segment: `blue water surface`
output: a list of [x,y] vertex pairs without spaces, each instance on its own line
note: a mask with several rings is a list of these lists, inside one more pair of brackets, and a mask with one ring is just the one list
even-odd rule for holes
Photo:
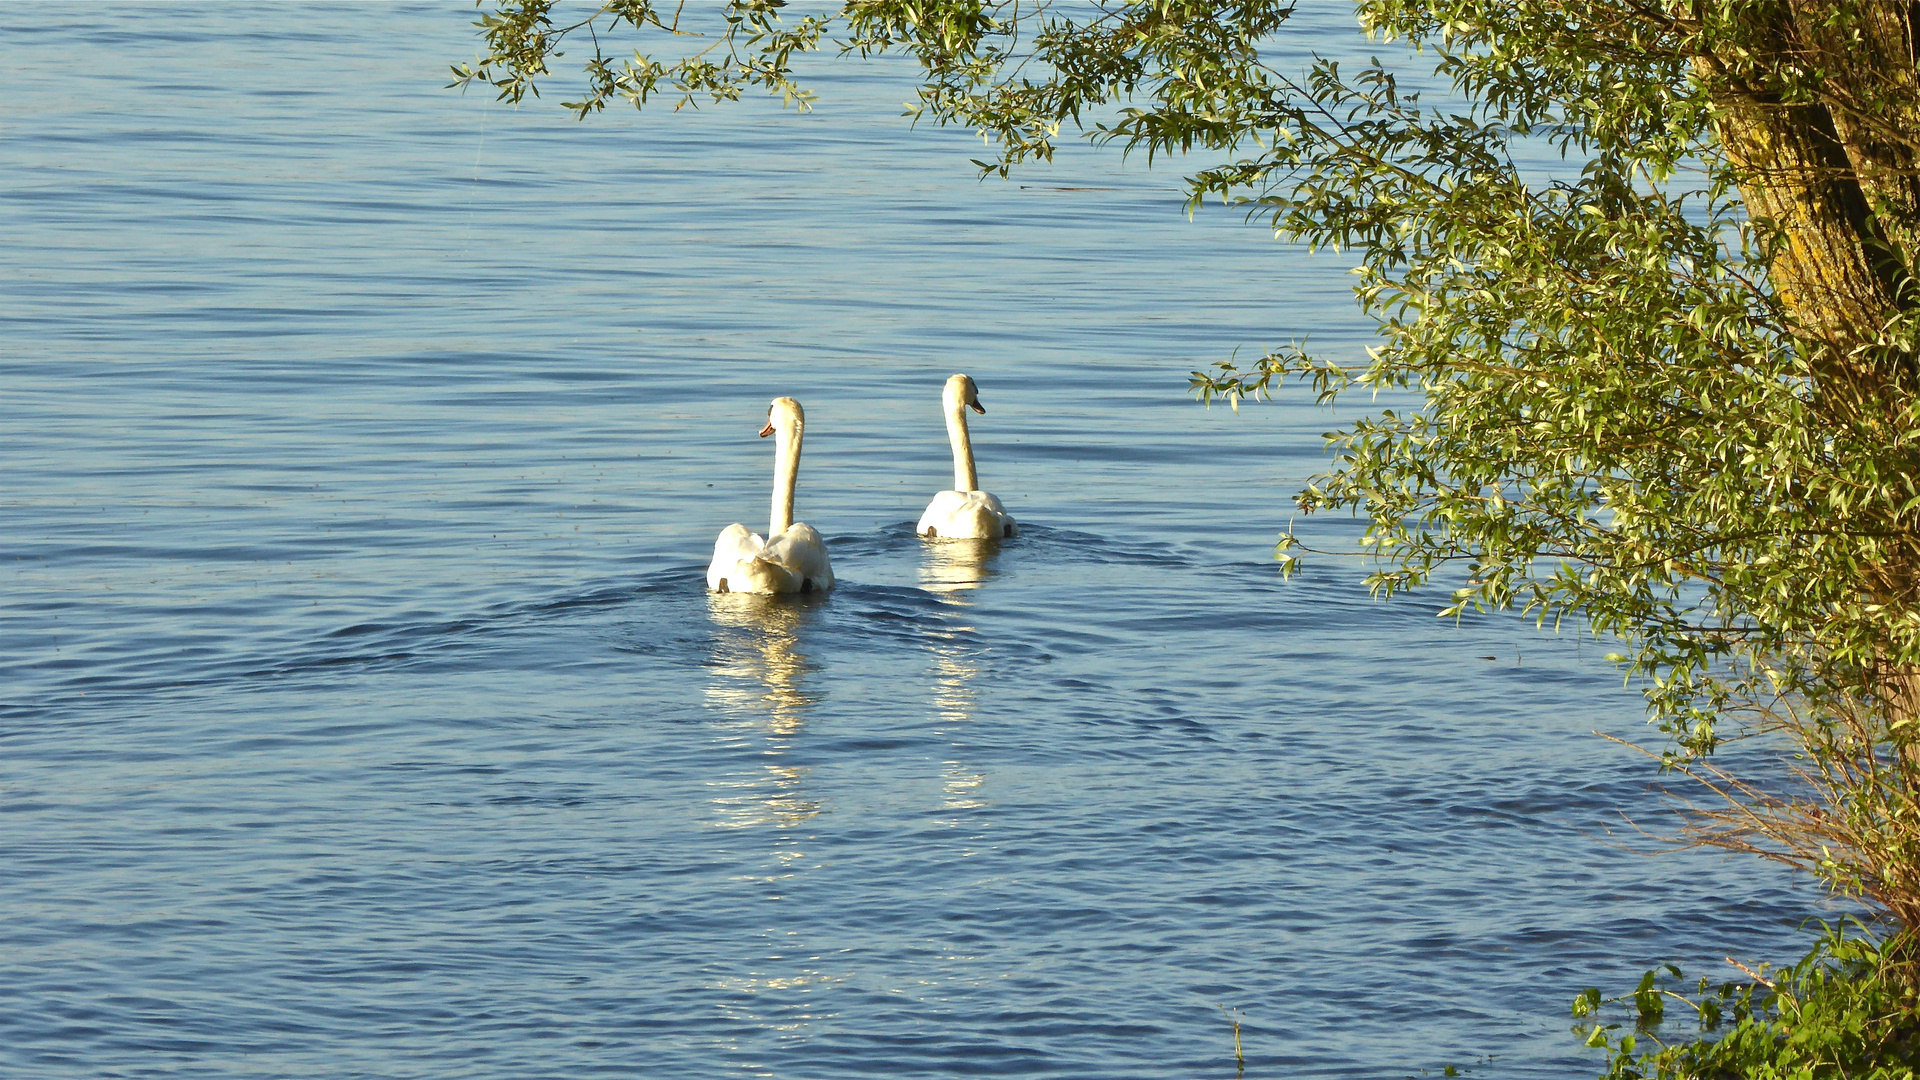
[[[550,98],[517,108],[446,90],[447,64],[475,54],[467,4],[0,6],[0,146],[0,1074],[23,1077],[1233,1077],[1233,1016],[1240,1017],[1248,1077],[1400,1077],[1460,1064],[1486,1076],[1568,1077],[1600,1066],[1569,1032],[1571,996],[1668,960],[1720,979],[1725,957],[1794,956],[1819,894],[1775,868],[1697,852],[1656,857],[1627,821],[1665,822],[1650,762],[1592,733],[1653,741],[1601,643],[1504,617],[1438,621],[1439,593],[1376,604],[1352,564],[1325,558],[1283,583],[1269,554],[1294,492],[1324,461],[1320,434],[1371,403],[1321,410],[1302,392],[1236,414],[1186,397],[1187,371],[1296,340],[1353,360],[1371,339],[1340,256],[1308,256],[1226,210],[1184,215],[1178,172],[1076,147],[1007,181],[977,179],[973,135],[906,123],[910,64],[809,61],[823,103],[805,116],[766,102],[575,122]],[[798,514],[829,537],[840,588],[782,603],[704,593],[701,573],[720,527],[764,522],[772,448],[754,435],[776,394],[807,406]],[[982,477],[1026,530],[1005,545],[927,544],[910,524],[950,475],[938,393],[950,372],[972,373],[989,411],[973,421]],[[1345,4],[1305,4],[1289,54],[1362,50]],[[1309,535],[1337,544],[1353,524],[1312,520]]]

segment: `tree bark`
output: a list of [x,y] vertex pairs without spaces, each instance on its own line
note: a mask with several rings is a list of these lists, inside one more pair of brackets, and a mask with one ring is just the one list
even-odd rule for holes
[[1883,405],[1912,394],[1916,381],[1911,356],[1890,356],[1871,349],[1895,315],[1914,306],[1913,270],[1920,226],[1920,91],[1916,67],[1912,0],[1867,0],[1847,5],[1825,0],[1783,0],[1748,7],[1727,17],[1737,21],[1736,31],[1694,58],[1695,69],[1712,95],[1720,141],[1735,169],[1751,217],[1776,227],[1783,245],[1770,271],[1781,299],[1811,339],[1824,344],[1828,378],[1838,376]]
[[[1915,0],[1764,0],[1715,10],[1696,4],[1695,13],[1726,20],[1692,61],[1715,107],[1717,134],[1732,165],[1751,218],[1775,229],[1781,245],[1768,271],[1779,298],[1813,348],[1813,402],[1830,426],[1886,449],[1889,467],[1912,477],[1920,467],[1911,451],[1900,451],[1920,389],[1920,367],[1912,344],[1902,344],[1897,324],[1920,308],[1915,272],[1920,246],[1920,63],[1916,63]],[[1883,561],[1866,574],[1870,599],[1886,609],[1888,627],[1920,608],[1920,537],[1915,516],[1895,503],[1884,508],[1889,534]],[[1900,641],[1882,640],[1874,677],[1885,718],[1907,753],[1920,755],[1920,666],[1903,661]]]

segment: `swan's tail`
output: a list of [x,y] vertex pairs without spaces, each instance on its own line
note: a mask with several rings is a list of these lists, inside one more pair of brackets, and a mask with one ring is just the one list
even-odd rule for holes
[[751,591],[762,593],[788,593],[800,591],[800,578],[790,569],[761,555],[756,555],[741,562],[741,568],[753,585]]
[[970,507],[965,514],[965,531],[958,535],[970,538],[997,538],[1001,536],[1001,517],[985,506],[975,505]]
[[709,570],[709,588],[715,591],[760,594],[795,592],[801,591],[801,580],[791,570],[758,554],[737,559],[724,573],[714,569]]
[[975,504],[961,509],[948,520],[947,525],[951,531],[940,534],[953,538],[976,539],[999,539],[1015,535],[1016,528],[1011,517],[1002,513],[997,513],[989,507]]

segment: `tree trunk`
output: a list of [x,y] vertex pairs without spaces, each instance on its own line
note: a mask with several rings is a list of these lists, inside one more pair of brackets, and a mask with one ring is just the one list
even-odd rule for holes
[[1877,341],[1893,315],[1913,305],[1912,278],[1920,222],[1919,107],[1911,0],[1868,0],[1843,6],[1828,0],[1784,0],[1740,10],[1738,32],[1727,37],[1741,46],[1695,56],[1695,68],[1712,95],[1721,144],[1739,173],[1741,191],[1752,217],[1778,227],[1784,244],[1770,272],[1780,297],[1811,338],[1826,345],[1828,376],[1841,376],[1872,399],[1893,392],[1884,404],[1911,394],[1915,380],[1910,356],[1861,355],[1860,349]]
[[[1718,0],[1693,5],[1697,16],[1732,23],[1692,61],[1716,108],[1717,131],[1752,219],[1772,223],[1782,244],[1769,272],[1780,299],[1814,348],[1813,403],[1835,432],[1846,431],[1886,449],[1891,469],[1913,477],[1920,465],[1904,447],[1920,381],[1914,348],[1901,344],[1896,321],[1920,308],[1914,273],[1920,249],[1920,66],[1916,62],[1914,0],[1776,0],[1714,8]],[[1886,557],[1868,575],[1870,600],[1885,606],[1886,627],[1920,609],[1920,543],[1915,516],[1896,503],[1886,506]],[[1891,639],[1881,641],[1875,684],[1897,740],[1920,750],[1920,668],[1899,658],[1907,651]]]

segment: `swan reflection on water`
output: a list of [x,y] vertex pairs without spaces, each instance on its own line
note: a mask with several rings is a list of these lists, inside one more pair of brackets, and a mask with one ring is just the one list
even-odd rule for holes
[[[933,658],[933,706],[943,734],[949,738],[956,757],[942,762],[943,810],[970,811],[990,804],[979,795],[987,776],[958,757],[966,741],[960,730],[972,722],[977,706],[980,647],[973,642],[974,627],[959,624],[933,633],[928,642]],[[995,539],[949,539],[923,543],[920,586],[955,605],[971,605],[964,595],[990,581],[998,572],[993,567],[1003,545]],[[953,817],[943,823],[956,826],[963,824],[963,818]]]
[[977,588],[998,574],[992,565],[998,558],[1002,545],[1000,541],[992,539],[947,539],[923,544],[923,559],[919,574],[921,587],[931,592],[942,594],[952,602],[967,603],[957,594]]
[[[805,826],[824,812],[826,805],[807,788],[812,768],[787,762],[787,757],[823,695],[807,685],[817,669],[802,647],[824,596],[778,596],[712,592],[706,595],[713,632],[706,697],[732,768],[717,771],[708,781],[711,809],[703,824],[711,828],[740,831],[722,846],[739,853],[734,881],[756,882],[779,893],[819,864],[807,854],[817,834]],[[851,977],[805,957],[771,957],[738,967],[717,959],[705,984],[723,1018],[754,1030],[806,1031],[814,1017],[809,996]],[[789,930],[764,930],[769,950],[793,941]]]
[[[712,800],[719,817],[713,824],[729,827],[773,826],[787,829],[822,813],[823,805],[805,794],[804,781],[811,769],[782,761],[820,696],[804,687],[813,665],[799,646],[818,600],[737,593],[709,593],[706,598],[715,630],[706,698],[722,718],[726,741],[735,748],[749,749],[757,742],[761,764],[756,768],[710,782],[724,792]],[[798,858],[796,851],[782,856]]]
[[[943,809],[950,811],[967,811],[990,805],[978,793],[987,776],[957,757],[965,743],[957,729],[972,722],[978,692],[974,683],[980,669],[973,661],[972,650],[952,640],[934,644],[934,708],[942,726],[940,733],[951,740],[950,747],[956,756],[942,762]],[[950,825],[962,824],[959,819],[947,819],[944,823]]]

